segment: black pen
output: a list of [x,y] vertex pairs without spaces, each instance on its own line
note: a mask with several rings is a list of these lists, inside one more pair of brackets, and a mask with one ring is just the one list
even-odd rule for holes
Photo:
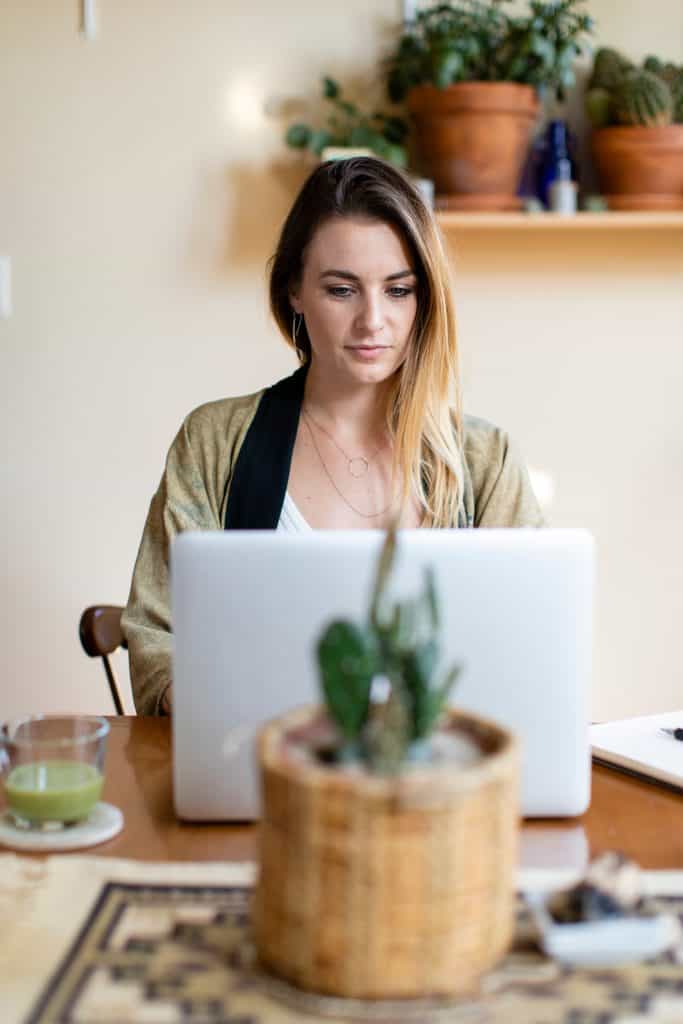
[[677,728],[662,728],[661,731],[671,736],[676,740],[683,741],[683,728],[679,727]]

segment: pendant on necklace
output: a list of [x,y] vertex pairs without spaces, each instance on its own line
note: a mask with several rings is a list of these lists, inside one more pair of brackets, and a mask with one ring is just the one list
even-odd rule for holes
[[367,473],[369,466],[368,460],[363,457],[354,457],[348,461],[348,472],[355,478],[359,478]]

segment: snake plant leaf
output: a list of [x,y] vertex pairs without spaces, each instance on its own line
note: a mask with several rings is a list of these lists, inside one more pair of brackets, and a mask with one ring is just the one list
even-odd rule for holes
[[420,739],[427,736],[436,717],[434,712],[438,691],[431,683],[439,657],[439,648],[435,637],[405,654],[401,660],[401,673],[406,693],[411,709],[411,739]]
[[442,683],[438,686],[428,690],[423,702],[420,725],[423,731],[415,733],[415,738],[419,739],[428,736],[435,726],[437,721],[446,705],[450,694],[461,670],[461,666],[455,665],[448,671]]
[[430,566],[425,568],[425,593],[432,629],[437,632],[440,624],[438,595],[433,567]]
[[380,630],[387,622],[387,611],[385,597],[386,588],[394,562],[397,543],[396,524],[392,523],[387,532],[380,556],[372,596],[370,614],[370,620],[373,627]]
[[377,659],[374,644],[367,633],[352,623],[344,621],[337,621],[330,624],[323,633],[318,644],[318,659],[325,702],[332,717],[347,740],[353,740],[359,736],[367,720],[369,712],[371,682],[377,670]]

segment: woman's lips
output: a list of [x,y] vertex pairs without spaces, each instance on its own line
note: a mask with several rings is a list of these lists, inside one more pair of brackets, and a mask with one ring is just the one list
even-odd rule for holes
[[377,356],[390,347],[385,345],[379,346],[364,346],[349,346],[350,351],[359,358],[364,359],[370,359]]

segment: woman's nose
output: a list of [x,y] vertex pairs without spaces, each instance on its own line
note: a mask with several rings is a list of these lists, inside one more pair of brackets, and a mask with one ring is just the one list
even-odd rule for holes
[[363,306],[359,316],[359,326],[370,334],[374,334],[382,330],[385,325],[385,317],[381,297],[372,295],[366,295]]

